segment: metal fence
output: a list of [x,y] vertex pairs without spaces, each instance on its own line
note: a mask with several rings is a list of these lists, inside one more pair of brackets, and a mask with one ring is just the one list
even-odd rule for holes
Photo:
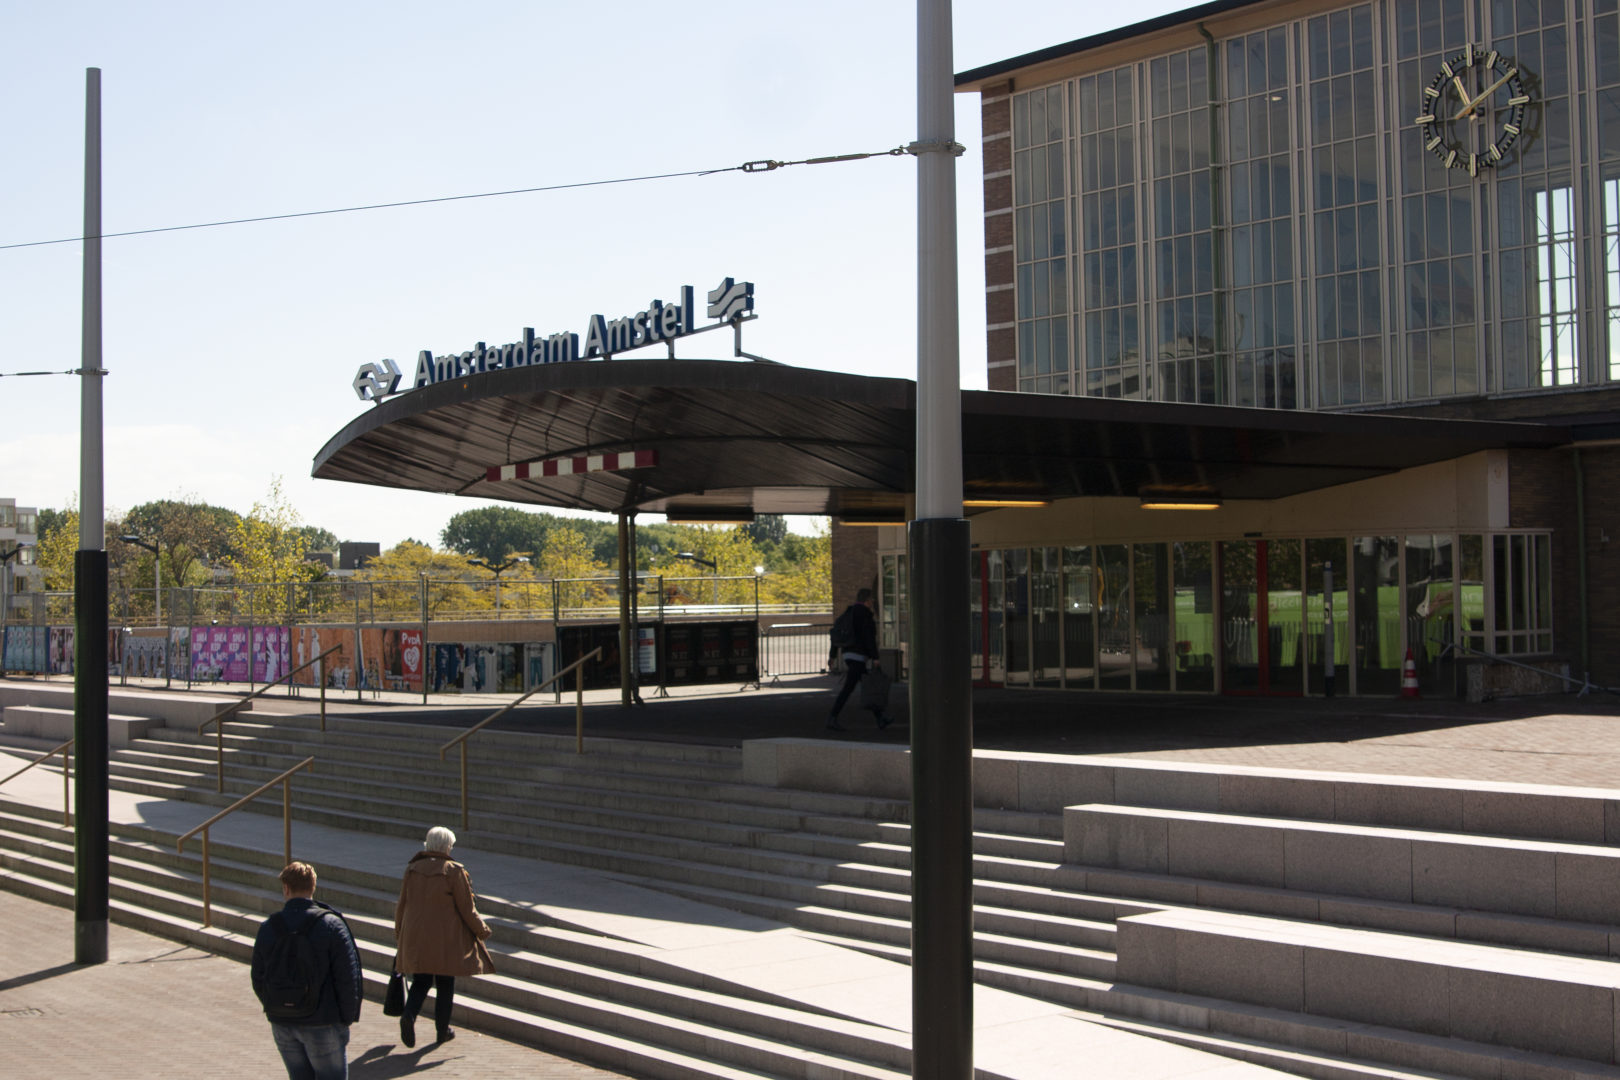
[[[133,589],[109,597],[110,657],[115,658],[120,676],[185,682],[266,681],[278,674],[276,661],[263,658],[279,651],[288,664],[322,641],[345,640],[350,648],[316,675],[331,689],[378,692],[445,682],[433,668],[435,649],[459,637],[446,623],[463,624],[468,658],[446,677],[469,689],[461,671],[499,667],[502,674],[488,677],[501,691],[543,669],[539,647],[566,625],[616,622],[620,614],[618,577],[566,579],[492,579],[432,578],[424,575],[413,581],[338,580],[164,588],[154,606],[149,588],[143,604]],[[632,607],[639,626],[739,619],[760,625],[760,672],[774,677],[823,671],[829,614],[823,605],[761,603],[761,577],[642,575],[637,580]],[[0,670],[69,674],[73,656],[74,605],[72,592],[38,592],[24,617],[0,624]],[[399,655],[415,646],[428,673],[404,678]],[[217,658],[234,650],[239,678],[228,675]],[[761,616],[791,618],[781,630]],[[514,623],[508,632],[489,630],[490,624]],[[510,656],[484,655],[490,650],[517,650]]]
[[760,631],[760,668],[762,677],[768,676],[774,682],[785,676],[823,673],[832,669],[830,642],[831,615],[825,617],[763,625]]

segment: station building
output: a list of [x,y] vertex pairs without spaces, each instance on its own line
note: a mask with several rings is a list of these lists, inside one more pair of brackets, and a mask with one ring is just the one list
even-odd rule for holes
[[[1575,676],[1620,683],[1620,577],[1615,566],[1620,459],[1620,17],[1615,0],[1392,0],[1350,4],[1303,0],[1223,0],[960,73],[957,88],[981,99],[989,385],[992,391],[1106,401],[1117,419],[1141,415],[1147,403],[1184,403],[1253,415],[1261,409],[1304,437],[1331,416],[1512,421],[1560,435],[1540,448],[1499,443],[1478,452],[1292,494],[1253,498],[1214,477],[1181,474],[1056,500],[1033,484],[1023,494],[1045,506],[997,509],[975,517],[976,673],[982,681],[1031,687],[1278,694],[1323,693],[1330,620],[1337,693],[1394,695],[1409,650],[1427,690],[1450,692],[1470,667],[1501,668],[1491,657],[1567,664]],[[879,539],[887,644],[903,645],[905,559],[899,530]],[[1372,434],[1349,434],[1348,460],[1377,455]]]
[[[972,674],[983,684],[1071,691],[1378,696],[1398,694],[1408,656],[1426,695],[1529,685],[1524,665],[1620,684],[1620,0],[1222,0],[960,73],[957,89],[981,99],[989,390],[962,393],[964,487],[973,540]],[[740,329],[752,315],[752,285],[728,278],[710,294],[706,327],[691,287],[629,321],[663,328],[616,347],[666,346],[668,358],[619,358],[608,350],[537,354],[527,343],[418,358],[416,386],[400,390],[393,361],[362,368],[355,389],[376,404],[334,437],[315,459],[316,477],[681,520],[739,521],[758,513],[825,514],[833,518],[835,604],[876,586],[882,644],[904,665],[907,651],[906,522],[914,488],[915,384],[736,359],[675,359],[677,340],[713,329]]]

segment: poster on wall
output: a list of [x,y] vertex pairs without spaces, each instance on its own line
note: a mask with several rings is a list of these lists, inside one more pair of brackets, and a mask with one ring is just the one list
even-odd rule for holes
[[253,632],[253,677],[256,682],[273,683],[285,676],[290,669],[292,628],[284,626],[257,627]]
[[[394,644],[393,667],[385,666],[385,670],[398,677],[401,689],[420,691],[424,688],[424,652],[422,631],[417,629],[401,629],[390,632]],[[385,656],[387,647],[385,638]]]
[[524,690],[531,690],[546,683],[555,674],[555,645],[550,642],[532,642],[523,644],[524,660]]
[[325,650],[337,647],[337,651],[294,675],[291,681],[296,685],[314,687],[324,685],[330,689],[353,689],[358,679],[355,664],[355,635],[353,630],[327,627],[301,627],[291,630],[291,664],[297,669],[317,657]]
[[655,626],[636,626],[637,645],[636,652],[638,674],[643,676],[656,675],[657,642]]
[[48,671],[52,674],[72,674],[74,657],[74,629],[70,627],[49,628],[48,649]]
[[166,638],[123,635],[121,664],[123,675],[127,677],[160,679],[166,676],[169,643]]
[[177,627],[171,626],[168,631],[168,647],[167,652],[170,678],[189,679],[192,629],[185,627]]
[[[191,639],[191,678],[196,681],[217,682],[228,678],[227,668],[230,662],[230,627],[217,626],[193,627]],[[241,674],[245,678],[245,660]]]
[[525,672],[522,660],[524,647],[520,644],[476,642],[460,643],[435,642],[430,646],[433,659],[432,690],[437,693],[496,693],[519,692],[524,688]]
[[708,682],[753,681],[757,679],[757,626],[750,620],[719,623],[666,623],[662,629],[665,662],[664,681],[670,685],[695,684]]
[[[621,679],[620,666],[619,631],[615,624],[561,627],[558,633],[558,658],[559,670],[564,669],[595,649],[601,648],[601,657],[584,664],[584,689],[619,688]],[[564,691],[573,688],[573,675],[564,678]]]
[[8,671],[35,673],[41,673],[45,671],[48,648],[48,635],[45,627],[9,627],[4,630],[3,644],[0,644],[0,653],[3,657],[3,668]]

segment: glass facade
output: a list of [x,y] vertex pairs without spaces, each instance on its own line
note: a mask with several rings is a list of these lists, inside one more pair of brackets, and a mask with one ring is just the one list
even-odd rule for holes
[[[1410,650],[1424,692],[1450,691],[1457,657],[1453,644],[1500,655],[1535,656],[1552,651],[1551,537],[1543,531],[1491,534],[1414,534],[998,548],[973,552],[972,654],[976,681],[1019,687],[1297,696],[1323,693],[1331,648],[1337,694],[1392,695],[1399,692],[1405,657]],[[903,555],[882,555],[880,608],[885,648],[903,644],[889,611],[903,611]]]
[[[1381,0],[1307,14],[1246,33],[1013,94],[1018,390],[1296,409],[1360,407],[1620,381],[1620,16],[1616,0]],[[1470,71],[1469,100],[1460,101],[1444,71]],[[1507,68],[1511,83],[1481,73]]]

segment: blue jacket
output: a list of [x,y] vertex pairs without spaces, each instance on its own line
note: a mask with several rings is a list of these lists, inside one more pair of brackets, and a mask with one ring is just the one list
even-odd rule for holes
[[[272,1022],[303,1026],[310,1025],[353,1024],[358,1020],[363,993],[363,978],[359,956],[349,929],[342,916],[331,910],[324,910],[316,918],[316,924],[309,932],[311,942],[326,965],[327,977],[324,981],[315,1013],[304,1019],[276,1019]],[[272,942],[283,933],[276,919],[271,918],[262,923],[256,938],[251,965],[252,986],[262,1004],[264,993],[264,969]],[[294,898],[286,901],[281,916],[286,923],[296,926],[305,922],[316,902],[308,898]]]

